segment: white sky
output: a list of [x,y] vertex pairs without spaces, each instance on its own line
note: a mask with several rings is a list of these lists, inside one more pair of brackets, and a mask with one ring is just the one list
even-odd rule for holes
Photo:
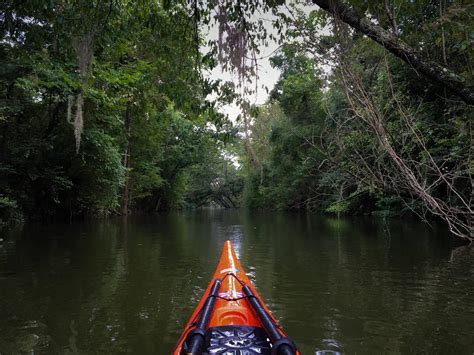
[[[257,92],[253,97],[248,98],[250,102],[259,105],[264,104],[267,100],[270,92],[274,87],[280,76],[280,71],[270,65],[270,57],[277,52],[279,45],[274,41],[268,39],[268,46],[261,45],[259,50]],[[203,74],[212,79],[220,79],[233,82],[237,87],[237,78],[233,78],[231,73],[223,71],[220,64],[211,71]],[[255,15],[252,21],[255,21],[261,18],[268,33],[277,36],[277,31],[273,28],[272,23],[276,16],[271,13]],[[220,111],[228,115],[231,120],[235,121],[236,117],[240,114],[240,110],[238,106],[234,105],[222,105]],[[212,21],[206,37],[206,41],[218,39],[218,25]],[[289,2],[297,3],[297,7],[307,14],[311,11],[317,9],[317,6],[304,4],[298,0],[287,1]],[[279,10],[289,15],[288,7],[284,6],[279,8]],[[253,90],[255,87],[255,82],[249,85]]]
[[[270,65],[270,55],[278,49],[278,45],[275,41],[268,40],[269,43],[268,47],[262,46],[261,45],[258,63],[258,69],[257,94],[250,98],[252,103],[260,105],[265,103],[268,98],[268,94],[266,88],[270,91],[272,90],[280,75],[280,71]],[[223,70],[220,64],[210,72],[205,73],[205,76],[215,80],[219,79],[232,82],[237,86],[237,78],[233,77],[230,73]],[[234,121],[240,113],[239,107],[234,104],[232,105],[223,105],[220,111],[226,114]],[[217,25],[213,25],[210,29],[206,37],[206,41],[211,40],[217,40],[218,36],[218,30]],[[271,23],[266,21],[265,26],[269,32],[274,32]],[[255,86],[255,82],[251,84],[253,90]]]

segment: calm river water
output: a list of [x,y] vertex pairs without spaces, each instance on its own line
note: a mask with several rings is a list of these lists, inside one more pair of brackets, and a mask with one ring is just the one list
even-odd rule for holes
[[473,354],[474,347],[474,249],[453,249],[447,242],[445,232],[412,222],[393,221],[388,225],[382,222],[338,219],[305,214],[265,213],[211,210],[159,216],[47,225],[29,225],[18,231],[2,232],[0,246],[0,354],[83,354],[106,353],[170,354],[184,325],[204,290],[216,265],[223,242],[227,239],[232,240],[243,265],[265,301],[304,354],[314,354],[319,350],[331,350],[349,354],[414,353]]

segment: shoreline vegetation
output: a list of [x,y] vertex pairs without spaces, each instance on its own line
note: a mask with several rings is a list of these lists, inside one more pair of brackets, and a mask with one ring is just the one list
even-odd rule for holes
[[[41,1],[21,2],[10,0],[0,3],[0,204],[0,227],[28,220],[74,219],[86,216],[124,215],[206,207],[317,211],[335,215],[410,216],[426,222],[442,220],[455,238],[470,244],[474,238],[474,161],[473,105],[474,5],[464,1],[326,1],[314,0],[312,6],[299,1],[145,1],[138,4],[131,1]],[[265,105],[255,106],[252,99],[257,92],[260,49],[271,41],[278,44],[269,61],[281,74]],[[206,74],[219,65],[236,79],[230,82]],[[242,114],[234,121],[222,112],[222,105],[236,104]],[[218,39],[208,40],[209,26],[218,31]]]

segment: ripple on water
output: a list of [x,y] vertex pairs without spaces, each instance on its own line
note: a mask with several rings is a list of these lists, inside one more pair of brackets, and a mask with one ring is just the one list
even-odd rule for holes
[[[72,351],[114,353],[169,353],[209,282],[224,240],[233,239],[248,275],[271,310],[305,354],[344,353],[472,353],[474,346],[473,248],[452,258],[449,247],[432,239],[405,238],[399,243],[394,233],[389,246],[386,238],[371,224],[369,229],[347,220],[347,230],[326,228],[326,218],[287,214],[263,216],[234,213],[232,218],[219,218],[220,212],[209,218],[190,219],[179,216],[129,220],[126,243],[117,243],[123,240],[122,220],[116,223],[65,226],[60,232],[68,237],[51,239],[48,231],[36,230],[18,237],[18,243],[9,244],[7,239],[0,251],[0,353],[15,354],[21,350],[48,353]],[[77,347],[70,344],[73,333],[67,324],[76,318]]]

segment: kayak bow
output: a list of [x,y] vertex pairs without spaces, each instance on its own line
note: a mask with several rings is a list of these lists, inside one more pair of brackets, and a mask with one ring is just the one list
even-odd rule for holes
[[213,277],[199,303],[189,320],[172,355],[199,354],[217,354],[240,355],[262,354],[283,355],[300,355],[292,340],[287,337],[276,320],[263,302],[241,266],[230,241],[226,241],[224,245],[220,259]]

